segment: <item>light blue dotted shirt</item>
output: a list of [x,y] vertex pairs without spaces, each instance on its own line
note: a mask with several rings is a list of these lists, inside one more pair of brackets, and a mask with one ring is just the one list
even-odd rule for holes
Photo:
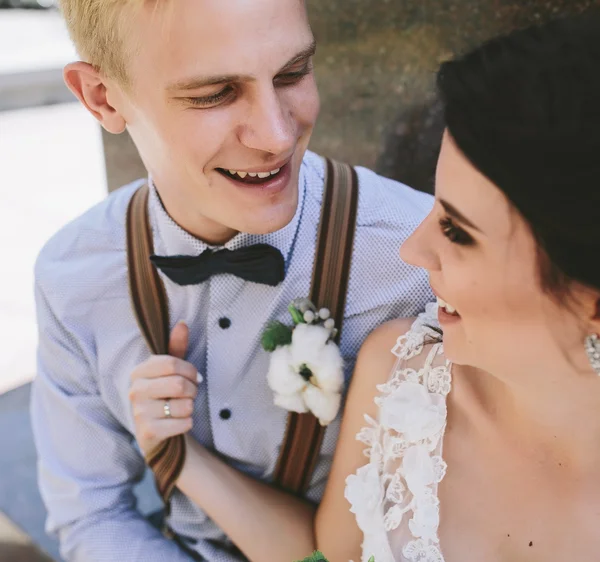
[[[130,198],[140,181],[119,190],[57,233],[42,250],[36,265],[36,296],[39,331],[38,373],[33,385],[32,418],[39,459],[39,478],[42,495],[49,512],[47,529],[60,537],[62,555],[69,562],[175,562],[191,560],[175,543],[164,538],[137,510],[133,487],[144,475],[145,465],[133,438],[134,425],[128,395],[132,369],[150,356],[130,307],[126,266],[125,214]],[[301,166],[298,210],[292,222],[280,231],[265,235],[238,234],[224,246],[229,249],[265,242],[279,248],[286,260],[286,278],[277,288],[246,282],[230,275],[217,275],[199,286],[178,286],[163,276],[169,300],[171,326],[182,319],[191,327],[188,359],[204,376],[195,405],[193,435],[198,441],[221,454],[230,464],[260,479],[270,480],[285,430],[287,412],[275,406],[265,378],[269,355],[260,348],[260,335],[268,320],[289,321],[287,306],[295,297],[308,296],[324,181],[323,159],[308,151]],[[354,251],[341,345],[349,379],[360,344],[375,327],[390,318],[417,315],[432,298],[425,273],[400,261],[399,247],[432,207],[432,197],[358,167],[360,194]],[[175,491],[169,524],[190,548],[211,562],[240,560],[221,530],[185,496]],[[152,188],[150,210],[155,252],[160,255],[198,254],[208,247],[173,223]],[[323,491],[339,428],[338,419],[327,428],[321,456],[307,497],[317,502]]]

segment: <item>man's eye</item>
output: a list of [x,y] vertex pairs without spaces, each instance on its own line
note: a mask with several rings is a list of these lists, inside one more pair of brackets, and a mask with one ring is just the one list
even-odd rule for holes
[[217,93],[202,97],[195,97],[185,98],[185,100],[193,106],[207,108],[216,106],[228,100],[233,96],[234,92],[234,88],[231,86],[227,86]]
[[288,85],[292,85],[297,83],[312,72],[312,64],[308,64],[301,69],[297,71],[284,73],[277,76],[275,80],[276,85],[284,86]]
[[472,245],[474,242],[473,238],[465,231],[459,227],[455,225],[450,217],[442,217],[439,222],[443,235],[445,236],[453,243],[466,246]]

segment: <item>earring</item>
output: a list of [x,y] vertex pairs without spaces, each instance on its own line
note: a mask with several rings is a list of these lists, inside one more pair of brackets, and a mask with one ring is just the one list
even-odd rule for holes
[[585,348],[590,362],[592,367],[597,374],[600,375],[600,337],[596,334],[592,334],[587,336],[585,340]]

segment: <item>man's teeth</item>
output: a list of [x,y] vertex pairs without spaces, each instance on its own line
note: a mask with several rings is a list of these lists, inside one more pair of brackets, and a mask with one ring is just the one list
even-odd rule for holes
[[231,176],[239,176],[242,180],[247,176],[254,178],[257,177],[261,179],[264,179],[277,174],[280,170],[280,167],[269,172],[259,173],[254,173],[242,172],[234,170],[227,170]]
[[456,309],[452,306],[447,303],[442,299],[439,296],[437,299],[439,307],[444,309],[447,313],[452,314],[456,314]]

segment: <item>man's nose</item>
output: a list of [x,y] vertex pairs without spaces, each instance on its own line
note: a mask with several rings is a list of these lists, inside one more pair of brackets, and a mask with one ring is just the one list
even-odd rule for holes
[[285,96],[280,94],[275,88],[271,87],[259,93],[253,100],[250,106],[248,116],[239,136],[241,142],[248,147],[275,155],[282,155],[291,152],[296,141],[296,127],[292,108],[286,103]]

